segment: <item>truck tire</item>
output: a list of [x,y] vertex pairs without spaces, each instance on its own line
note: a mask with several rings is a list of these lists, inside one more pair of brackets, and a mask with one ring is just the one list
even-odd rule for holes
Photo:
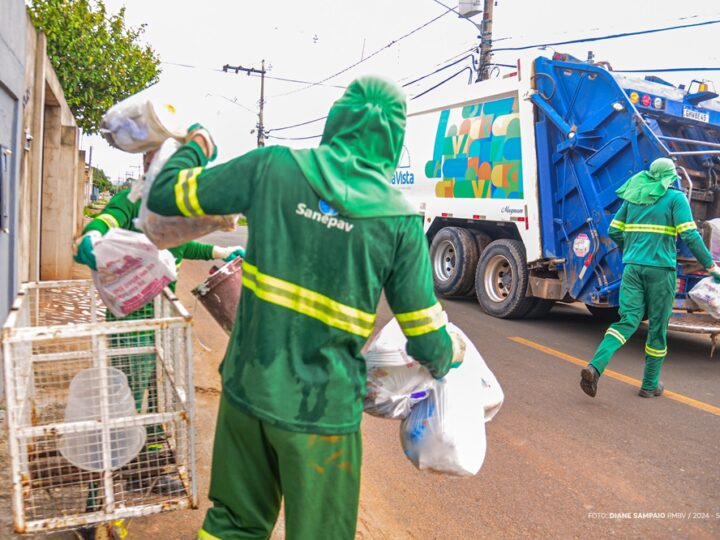
[[524,245],[519,240],[501,239],[494,241],[487,246],[478,262],[475,279],[475,287],[477,299],[482,309],[487,313],[495,317],[507,319],[520,318],[525,317],[535,304],[536,298],[526,297],[529,281],[529,273],[527,267]]
[[[477,248],[478,259],[481,257],[482,253],[488,245],[492,242],[492,238],[488,235],[482,232],[474,230],[471,230],[472,235],[473,234]],[[473,270],[473,284],[465,296],[468,297],[474,297],[476,296],[474,282],[475,276],[475,270]]]
[[430,249],[430,254],[435,290],[444,297],[464,296],[474,288],[475,270],[478,260],[477,244],[472,233],[465,229],[454,227],[447,227],[440,230],[433,239]]

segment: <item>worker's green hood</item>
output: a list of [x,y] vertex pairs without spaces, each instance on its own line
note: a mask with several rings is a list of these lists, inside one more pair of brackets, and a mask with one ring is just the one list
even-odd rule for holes
[[317,195],[342,215],[353,218],[383,217],[417,214],[400,192],[391,186],[390,181],[397,167],[403,146],[406,121],[406,101],[402,90],[392,83],[378,77],[364,76],[352,82],[340,99],[335,102],[328,115],[321,142],[318,148],[290,151],[308,181]]
[[670,158],[659,158],[652,163],[647,171],[642,171],[636,174],[626,181],[616,192],[619,197],[631,203],[642,205],[649,205],[653,204],[666,193],[669,187],[675,180],[678,176],[674,163]]

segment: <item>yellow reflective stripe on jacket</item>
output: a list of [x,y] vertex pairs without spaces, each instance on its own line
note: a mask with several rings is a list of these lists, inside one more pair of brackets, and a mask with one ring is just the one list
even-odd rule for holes
[[667,352],[667,348],[666,348],[662,350],[652,348],[648,345],[646,343],[645,347],[645,351],[647,355],[655,357],[662,357],[666,356]]
[[618,331],[612,328],[608,328],[607,332],[606,330],[606,335],[609,335],[615,338],[620,341],[620,343],[624,345],[626,342],[626,338]]
[[336,301],[326,296],[288,281],[282,280],[259,271],[256,266],[243,262],[243,286],[248,288],[260,299],[316,319],[327,325],[364,337],[370,336],[373,330],[376,316]]
[[191,170],[192,172],[187,181],[188,187],[188,197],[191,208],[195,216],[204,216],[205,213],[201,207],[197,195],[197,178],[203,170],[203,167],[197,167]]
[[176,204],[181,213],[187,217],[193,217],[204,216],[205,212],[200,205],[197,195],[197,178],[204,169],[203,167],[196,167],[191,169],[184,169],[180,171],[174,189]]
[[677,233],[677,229],[671,226],[667,226],[650,224],[626,224],[624,231],[627,232],[643,232],[650,233],[665,234],[675,236]]
[[676,227],[678,233],[681,233],[686,231],[689,230],[697,229],[697,224],[693,221],[689,222],[687,222],[680,224]]
[[624,231],[625,230],[626,224],[623,222],[616,220],[613,219],[610,224],[610,228],[611,227]]
[[415,311],[395,315],[398,321],[404,334],[408,337],[423,335],[437,330],[445,326],[446,321],[442,307],[438,302],[431,307]]
[[188,209],[185,200],[185,196],[184,187],[186,183],[189,170],[188,169],[184,169],[179,172],[177,181],[174,187],[175,198],[177,207],[183,215],[187,217],[191,217],[192,215]]
[[116,218],[110,214],[105,213],[101,213],[94,219],[98,219],[104,223],[110,228],[119,228],[120,226]]
[[197,538],[199,540],[221,540],[220,538],[209,533],[203,529],[200,529],[198,533]]

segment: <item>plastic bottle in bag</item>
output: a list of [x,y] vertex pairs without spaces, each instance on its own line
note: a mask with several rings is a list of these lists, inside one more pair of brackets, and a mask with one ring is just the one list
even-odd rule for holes
[[699,307],[716,319],[720,319],[720,284],[716,283],[714,277],[707,277],[703,279],[689,291],[688,295]]

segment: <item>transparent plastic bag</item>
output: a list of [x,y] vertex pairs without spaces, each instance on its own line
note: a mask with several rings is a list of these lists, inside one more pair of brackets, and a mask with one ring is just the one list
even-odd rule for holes
[[366,354],[367,376],[367,389],[364,401],[364,411],[371,415],[389,419],[402,419],[408,416],[413,405],[427,397],[429,389],[434,385],[434,379],[427,369],[411,358],[404,352],[406,340],[397,321],[393,319],[380,332],[370,346]]
[[504,395],[498,382],[471,341],[454,325],[448,323],[448,331],[457,332],[467,345],[463,363],[434,384],[427,399],[414,404],[408,417],[402,421],[400,429],[401,442],[406,456],[418,469],[458,476],[471,476],[478,473],[484,461],[487,443],[484,424],[495,416],[503,403]]
[[153,158],[143,181],[143,194],[139,217],[135,220],[135,224],[158,248],[163,249],[178,246],[218,230],[231,231],[235,229],[238,215],[204,216],[191,218],[179,216],[163,216],[150,211],[147,206],[146,201],[154,180],[170,157],[183,145],[173,138],[165,140]]
[[94,245],[97,270],[93,272],[93,280],[102,300],[110,311],[118,317],[123,317],[146,305],[177,277],[174,256],[168,251],[158,249],[144,234],[113,228]]
[[716,319],[720,319],[720,284],[716,283],[713,277],[707,277],[703,279],[689,291],[689,297],[702,309]]
[[165,100],[159,99],[151,87],[133,95],[111,107],[104,115],[100,127],[100,132],[111,146],[132,153],[140,153],[158,149],[167,138],[174,138],[184,140],[187,134],[187,123],[182,120],[177,113],[175,106]]

